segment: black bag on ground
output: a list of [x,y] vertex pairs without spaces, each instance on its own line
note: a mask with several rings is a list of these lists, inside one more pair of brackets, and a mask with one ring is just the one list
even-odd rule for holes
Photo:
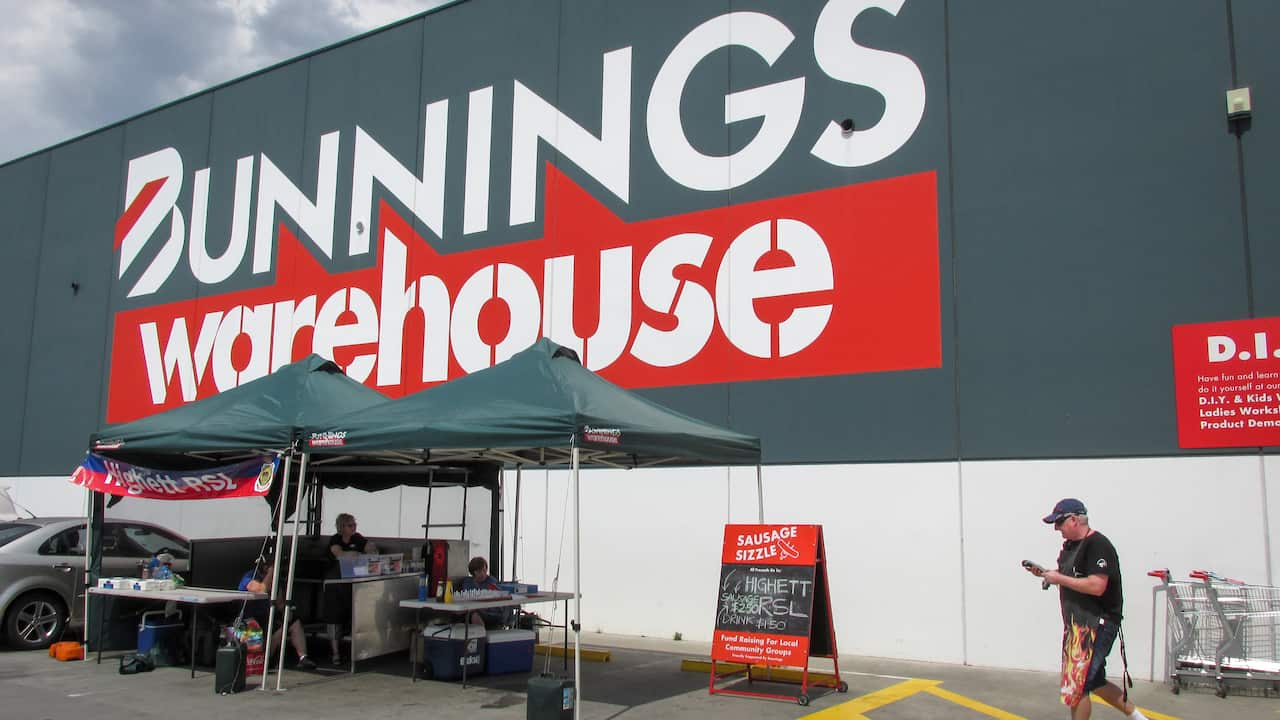
[[239,692],[244,690],[246,685],[245,668],[245,652],[243,644],[237,643],[223,645],[217,649],[215,667],[215,694],[225,695]]
[[573,720],[576,700],[576,691],[573,678],[562,678],[545,673],[539,676],[529,677],[526,708],[526,720]]
[[148,656],[134,653],[120,657],[119,674],[128,675],[152,671],[156,667]]

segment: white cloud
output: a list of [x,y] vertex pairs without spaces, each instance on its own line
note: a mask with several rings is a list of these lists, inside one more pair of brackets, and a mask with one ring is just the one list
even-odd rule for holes
[[0,49],[0,99],[0,164],[201,90],[442,4],[440,0],[85,0],[0,0]]

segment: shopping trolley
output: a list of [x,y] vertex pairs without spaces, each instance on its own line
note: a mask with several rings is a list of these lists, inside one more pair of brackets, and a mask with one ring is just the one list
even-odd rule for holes
[[1174,693],[1191,684],[1211,685],[1219,697],[1226,697],[1231,686],[1261,689],[1268,693],[1280,693],[1280,588],[1247,584],[1209,571],[1198,570],[1189,574],[1195,581],[1173,581],[1167,569],[1148,572],[1162,581],[1167,596],[1165,669]]
[[1212,572],[1198,570],[1191,573],[1191,577],[1201,580],[1218,620],[1221,635],[1217,638],[1216,655],[1217,666],[1216,689],[1219,697],[1225,697],[1231,685],[1260,688],[1269,693],[1280,693],[1280,587],[1252,585],[1224,577]]
[[1215,685],[1217,676],[1216,643],[1211,640],[1215,634],[1212,628],[1218,621],[1204,584],[1199,582],[1173,580],[1169,569],[1152,570],[1147,574],[1161,580],[1167,599],[1165,645],[1165,673],[1175,694],[1188,684]]

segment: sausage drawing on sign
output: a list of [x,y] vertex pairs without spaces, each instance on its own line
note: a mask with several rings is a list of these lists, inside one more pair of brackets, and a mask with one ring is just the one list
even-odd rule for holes
[[777,544],[780,550],[780,557],[783,559],[791,559],[800,557],[800,553],[788,540],[779,540]]

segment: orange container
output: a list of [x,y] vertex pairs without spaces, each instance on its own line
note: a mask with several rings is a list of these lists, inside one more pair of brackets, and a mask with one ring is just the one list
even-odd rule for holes
[[60,661],[84,660],[84,650],[81,643],[72,641],[53,643],[49,648],[51,656]]

